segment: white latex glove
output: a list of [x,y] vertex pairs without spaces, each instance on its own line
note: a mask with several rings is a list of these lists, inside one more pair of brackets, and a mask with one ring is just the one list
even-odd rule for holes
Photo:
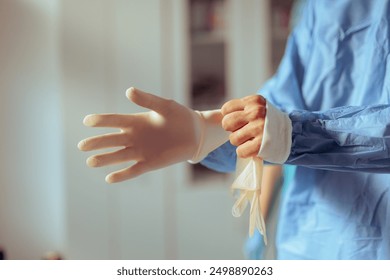
[[232,190],[238,192],[238,197],[232,209],[233,216],[240,217],[249,203],[250,204],[249,221],[249,236],[253,236],[254,232],[256,228],[263,236],[265,245],[267,245],[267,241],[266,228],[263,216],[262,217],[260,194],[261,196],[261,186],[263,170],[263,159],[257,157],[247,159],[237,158],[236,178],[232,185]]
[[84,125],[92,127],[106,127],[119,128],[119,132],[92,137],[79,142],[78,146],[81,151],[89,151],[108,148],[123,148],[115,151],[92,156],[87,159],[87,165],[91,167],[98,167],[131,161],[135,163],[129,167],[109,174],[106,178],[107,183],[113,183],[131,179],[146,172],[187,160],[197,162],[204,158],[207,154],[228,140],[228,133],[223,130],[221,126],[222,115],[219,110],[203,112],[196,112],[174,101],[165,99],[139,90],[131,87],[126,93],[127,98],[138,105],[151,110],[143,113],[125,115],[121,114],[97,114],[85,116]]

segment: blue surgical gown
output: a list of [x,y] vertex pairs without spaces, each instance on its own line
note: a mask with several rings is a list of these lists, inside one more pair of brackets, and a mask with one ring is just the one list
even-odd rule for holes
[[[276,245],[279,259],[390,259],[390,80],[390,1],[384,0],[314,0],[308,2],[302,14],[302,19],[290,35],[284,56],[277,73],[258,91],[278,108],[289,114],[293,127],[291,152],[286,163],[297,166],[296,174],[286,192],[281,207]],[[218,171],[229,172],[235,169],[235,147],[228,142],[208,155],[203,164]]]

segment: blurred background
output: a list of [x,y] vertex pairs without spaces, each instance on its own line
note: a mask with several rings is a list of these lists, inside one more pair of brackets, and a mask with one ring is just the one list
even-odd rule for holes
[[209,171],[199,165],[179,164],[166,169],[149,173],[133,180],[114,185],[105,184],[104,178],[107,173],[118,168],[89,169],[84,163],[88,155],[79,151],[76,144],[82,139],[106,131],[98,129],[88,129],[81,124],[84,116],[91,113],[133,113],[141,110],[126,100],[125,91],[130,85],[169,98],[196,109],[218,109],[226,100],[252,94],[273,74],[280,60],[289,31],[290,13],[293,1],[270,0],[17,0],[0,0],[0,213],[0,257],[10,259],[43,259],[51,252],[56,252],[66,259],[244,259],[243,246],[248,234],[247,216],[238,219],[231,216],[231,208],[234,202],[229,190],[233,176]]

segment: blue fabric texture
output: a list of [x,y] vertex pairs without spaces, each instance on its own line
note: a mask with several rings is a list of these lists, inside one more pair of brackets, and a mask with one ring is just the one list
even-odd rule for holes
[[[297,165],[295,175],[284,196],[278,229],[277,245],[278,259],[390,259],[390,106],[389,102],[390,94],[390,0],[384,0],[311,0],[305,7],[301,20],[290,36],[282,62],[277,72],[258,92],[278,108],[289,114],[293,127],[291,153],[286,163]],[[235,161],[234,147],[226,144],[209,155],[202,164],[226,172],[230,172]]]
[[251,260],[257,260],[264,259],[265,250],[266,250],[262,235],[256,230],[253,235],[253,236],[248,238],[245,243],[244,246],[244,254],[246,259]]

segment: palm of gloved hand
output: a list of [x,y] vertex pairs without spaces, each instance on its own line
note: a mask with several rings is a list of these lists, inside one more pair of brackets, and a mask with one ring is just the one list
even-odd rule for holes
[[98,167],[132,161],[136,162],[129,167],[112,173],[106,177],[106,181],[110,183],[118,182],[133,178],[149,171],[160,168],[182,161],[189,160],[196,153],[198,141],[195,128],[197,115],[194,111],[171,100],[164,99],[151,94],[145,93],[131,87],[126,94],[131,101],[138,105],[153,110],[143,113],[126,115],[122,114],[98,114],[85,116],[84,125],[92,127],[111,127],[121,129],[116,133],[101,135],[82,140],[78,146],[81,151],[89,151],[115,147],[122,148],[113,152],[109,152],[92,156],[87,159],[87,164],[91,167]]

